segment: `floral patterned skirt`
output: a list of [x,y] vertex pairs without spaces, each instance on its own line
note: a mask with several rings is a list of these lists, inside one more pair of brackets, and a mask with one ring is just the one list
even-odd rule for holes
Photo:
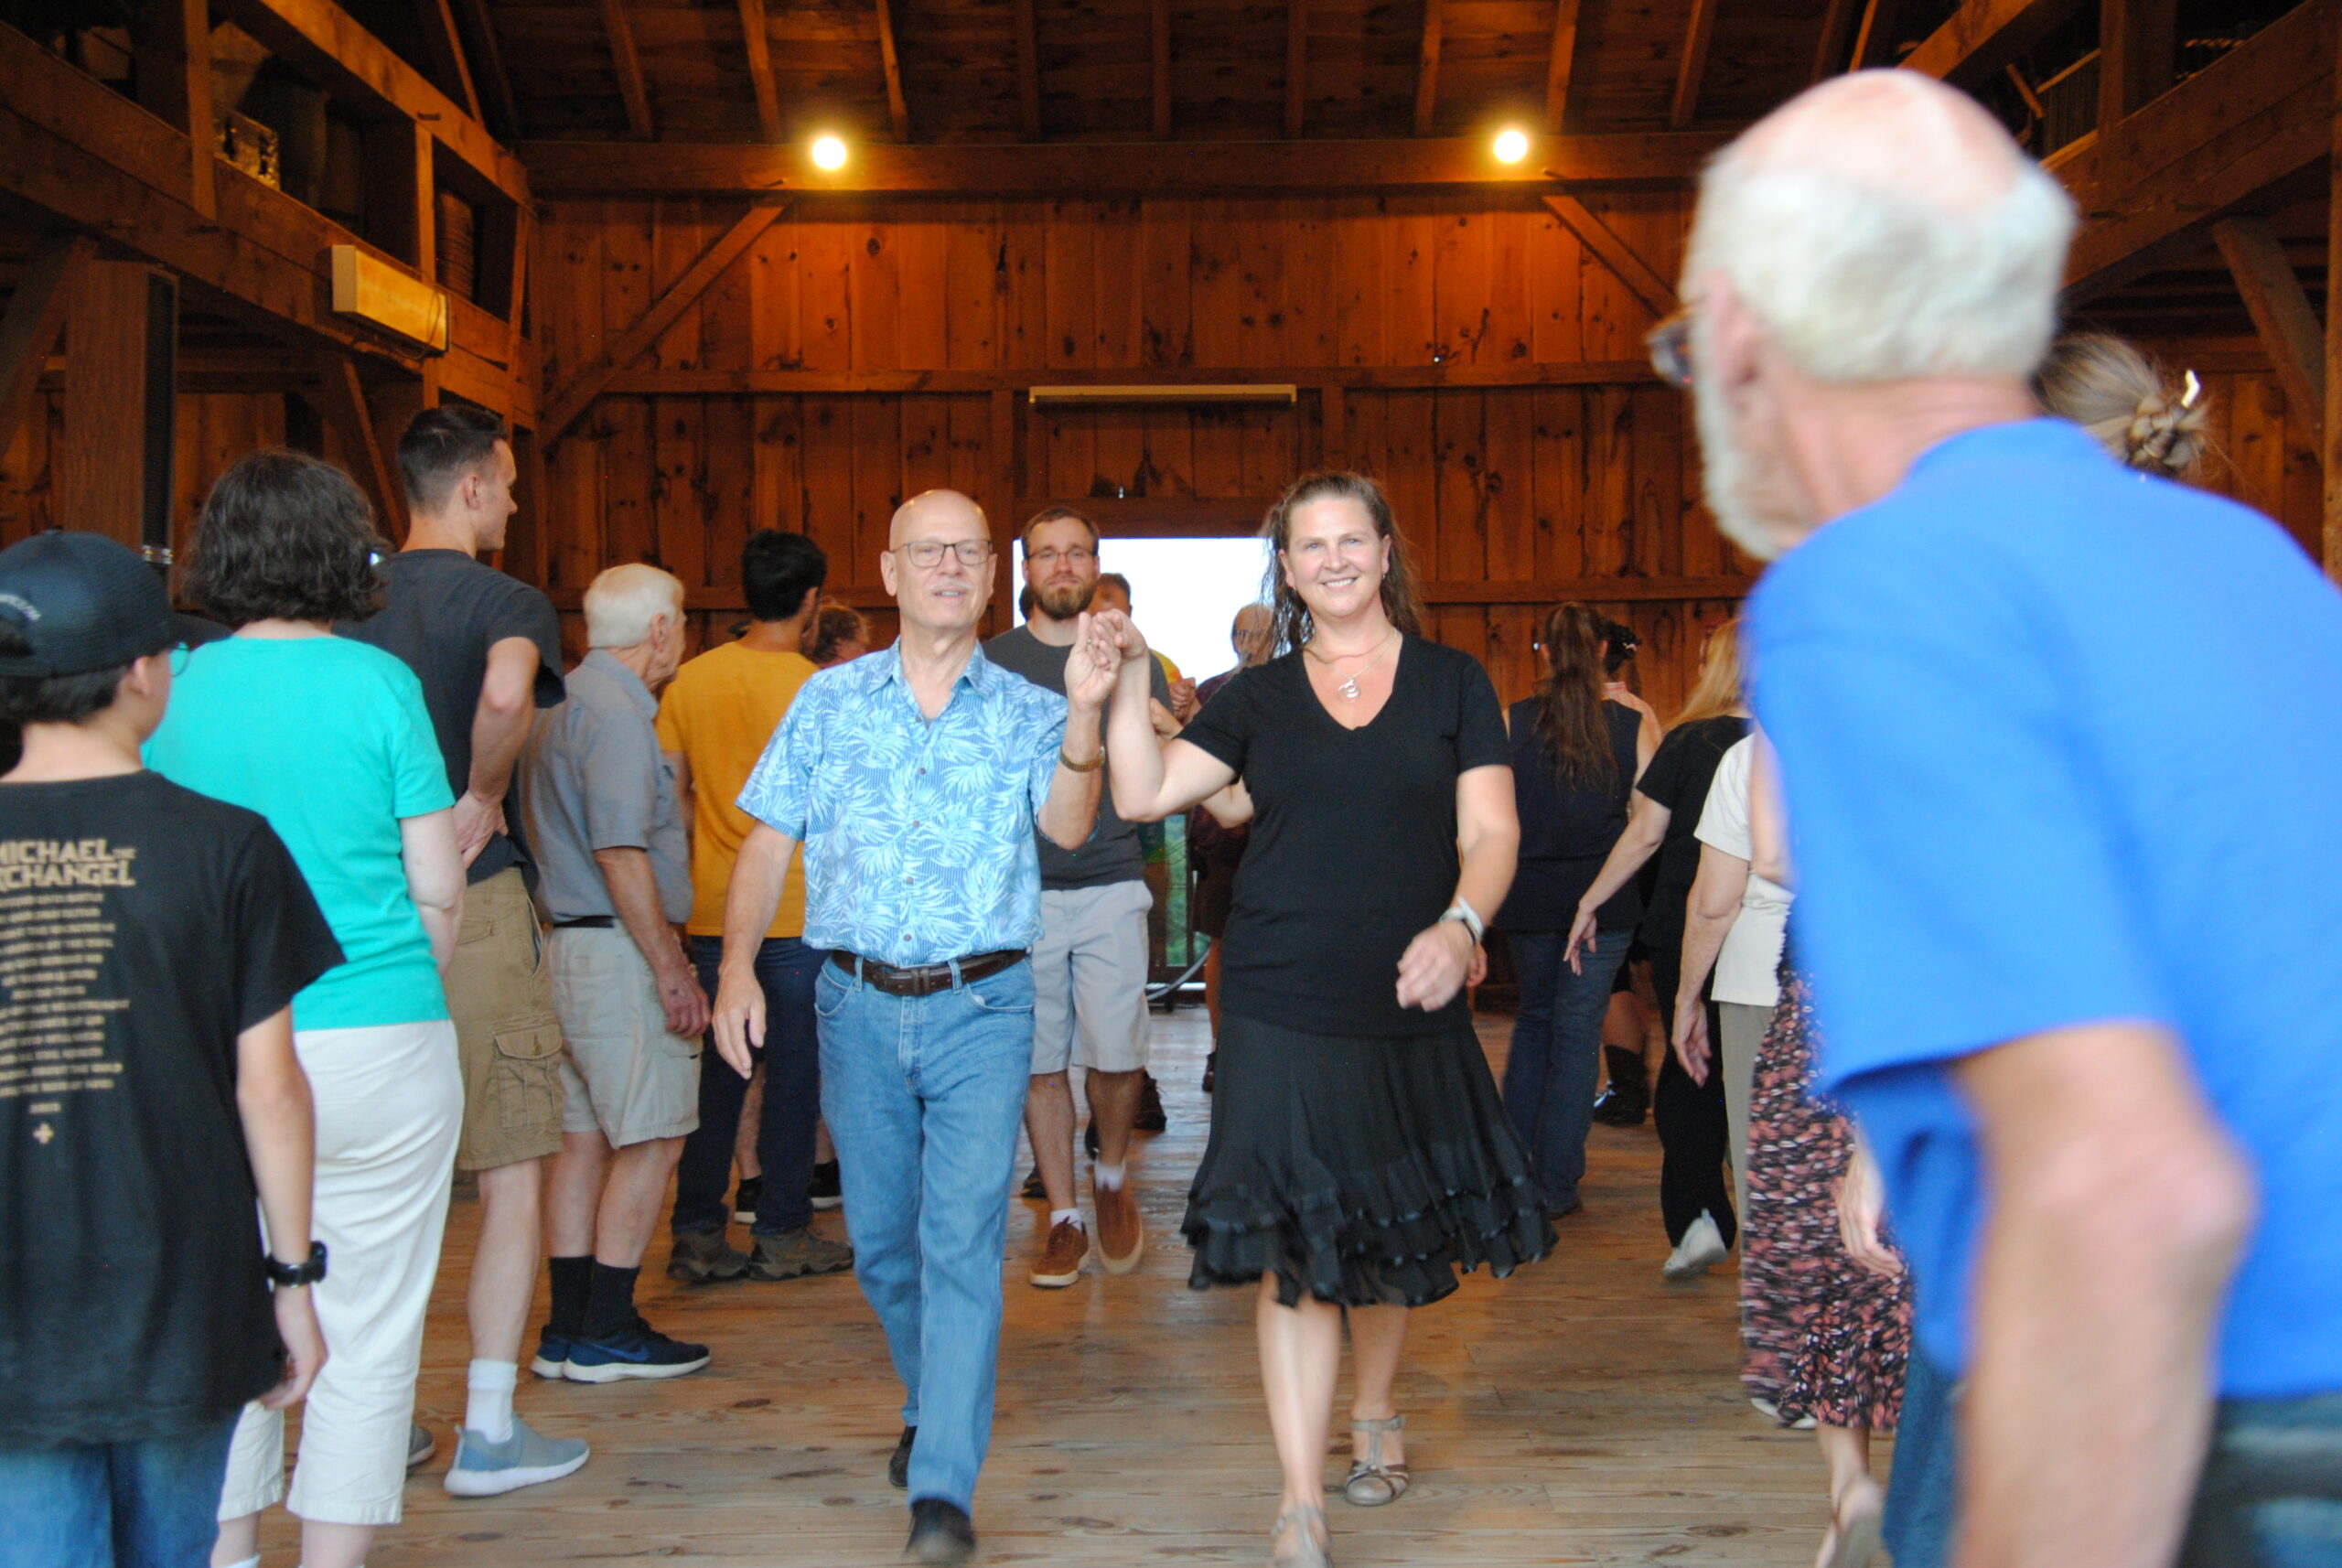
[[1809,980],[1784,960],[1780,1000],[1756,1058],[1750,1113],[1746,1211],[1742,1219],[1741,1308],[1745,1386],[1777,1404],[1784,1424],[1810,1414],[1825,1425],[1893,1428],[1899,1412],[1911,1331],[1908,1274],[1887,1278],[1864,1269],[1843,1249],[1837,1224],[1836,1189],[1853,1155],[1852,1123],[1814,1088],[1814,1047],[1818,1038]]

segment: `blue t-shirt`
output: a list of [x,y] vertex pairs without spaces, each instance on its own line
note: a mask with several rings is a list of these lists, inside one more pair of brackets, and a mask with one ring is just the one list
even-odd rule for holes
[[2146,1020],[2176,1032],[2211,1106],[2257,1169],[2261,1212],[2229,1302],[2218,1347],[2222,1392],[2268,1398],[2342,1388],[2342,599],[2279,528],[2240,505],[2121,467],[2075,426],[2045,420],[1965,432],[1926,453],[1893,494],[1822,528],[1769,571],[1753,602],[1759,715],[1779,751],[1799,867],[1799,943],[1817,980],[1824,1085],[1853,1109],[1879,1155],[1899,1236],[1921,1281],[1921,1341],[1945,1365],[1962,1366],[1970,1274],[1983,1197],[1972,1121],[1950,1069],[1953,1059],[2035,1031],[2101,1020]]
[[290,850],[345,954],[345,961],[295,995],[293,1020],[297,1030],[370,1026],[446,1019],[445,993],[421,919],[407,892],[399,820],[449,808],[453,800],[419,682],[399,658],[338,637],[281,639],[238,637],[196,648],[175,681],[165,721],[145,748],[148,766],[177,784],[263,814]]

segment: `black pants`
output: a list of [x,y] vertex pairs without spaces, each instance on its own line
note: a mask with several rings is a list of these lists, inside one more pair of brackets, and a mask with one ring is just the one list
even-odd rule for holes
[[[1693,1083],[1671,1047],[1664,1053],[1652,1099],[1654,1124],[1663,1150],[1660,1205],[1671,1245],[1676,1244],[1703,1210],[1711,1215],[1727,1247],[1735,1241],[1737,1227],[1732,1198],[1733,1184],[1725,1170],[1729,1133],[1720,1061],[1714,1057],[1721,1033],[1716,1006],[1706,1002],[1713,1064],[1704,1084]],[[1681,948],[1668,947],[1651,951],[1651,973],[1667,1036],[1671,1042],[1674,1026],[1674,1001],[1681,976]]]

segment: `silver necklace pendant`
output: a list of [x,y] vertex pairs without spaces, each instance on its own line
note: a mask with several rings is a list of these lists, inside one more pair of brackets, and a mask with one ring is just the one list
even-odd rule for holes
[[1338,692],[1345,700],[1354,702],[1360,698],[1361,693],[1358,684],[1357,677],[1353,675],[1340,683],[1337,688]]

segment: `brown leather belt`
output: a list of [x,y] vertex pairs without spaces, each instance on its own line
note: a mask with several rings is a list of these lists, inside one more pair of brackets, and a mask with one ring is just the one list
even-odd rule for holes
[[922,997],[952,988],[957,983],[973,983],[1004,971],[1026,959],[1026,950],[1004,950],[936,964],[905,967],[886,965],[844,950],[833,950],[831,955],[832,964],[886,994],[906,997]]

